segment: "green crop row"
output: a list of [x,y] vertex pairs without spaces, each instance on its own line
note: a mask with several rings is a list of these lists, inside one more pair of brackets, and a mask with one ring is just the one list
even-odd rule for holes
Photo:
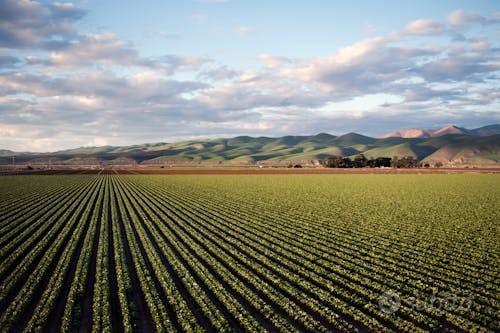
[[[267,332],[354,332],[499,331],[500,293],[500,177],[496,175],[265,175],[211,176],[102,175],[36,176],[7,176],[0,179],[0,332],[84,331],[103,332]],[[466,306],[435,306],[435,298],[442,295],[468,300]],[[388,293],[397,295],[396,309],[388,312],[379,301]]]

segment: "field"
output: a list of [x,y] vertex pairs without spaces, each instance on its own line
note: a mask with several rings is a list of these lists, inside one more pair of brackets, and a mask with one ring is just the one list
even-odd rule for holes
[[211,166],[191,167],[180,166],[159,168],[145,167],[107,167],[85,168],[80,166],[72,169],[65,168],[41,169],[29,170],[25,168],[11,169],[0,170],[0,176],[5,175],[88,175],[92,174],[99,175],[105,174],[116,175],[126,175],[141,174],[152,175],[156,174],[161,175],[247,175],[252,174],[256,175],[293,174],[445,174],[468,173],[480,173],[491,174],[500,173],[500,168],[491,167],[489,168],[460,168],[456,167],[450,168],[337,168],[315,167],[296,168],[276,167],[269,167],[259,168],[255,166],[240,167],[223,166],[215,167]]
[[0,331],[126,332],[267,331],[298,332],[364,331],[382,332],[387,331],[498,331],[500,307],[500,174],[308,175],[101,175],[0,176]]

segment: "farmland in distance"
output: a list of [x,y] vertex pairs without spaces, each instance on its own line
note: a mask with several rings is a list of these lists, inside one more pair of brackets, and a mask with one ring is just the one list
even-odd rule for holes
[[0,331],[126,332],[261,331],[304,332],[373,331],[377,332],[452,331],[498,331],[500,307],[500,176],[495,174],[468,174],[338,175],[103,175],[0,176]]

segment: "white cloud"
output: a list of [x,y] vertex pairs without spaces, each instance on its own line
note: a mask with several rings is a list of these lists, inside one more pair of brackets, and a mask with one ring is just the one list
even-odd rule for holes
[[108,33],[103,34],[87,35],[77,42],[62,50],[51,52],[50,59],[53,65],[58,66],[80,67],[85,65],[102,63],[107,65],[111,64],[130,65],[136,62],[138,58],[138,51],[131,46],[117,38],[114,34]]
[[462,27],[470,24],[479,23],[483,24],[487,22],[486,18],[477,14],[473,12],[464,10],[463,9],[459,9],[450,13],[447,17],[448,22],[452,25],[455,26]]
[[435,35],[442,34],[446,29],[444,25],[438,22],[432,20],[426,19],[417,19],[407,24],[403,30],[403,33],[407,34],[416,35]]
[[408,75],[408,70],[422,57],[435,55],[437,51],[421,48],[398,46],[392,45],[390,39],[382,37],[375,37],[366,39],[340,49],[332,55],[318,58],[308,61],[297,62],[294,66],[287,66],[282,69],[283,74],[291,78],[319,84],[321,88],[337,97],[348,96],[356,96],[362,94],[373,93],[385,89],[394,82]]
[[257,56],[257,60],[263,64],[265,66],[269,68],[276,68],[281,67],[292,62],[291,61],[290,59],[285,57],[272,55],[270,54],[260,54]]
[[22,136],[23,132],[22,129],[16,126],[8,125],[4,125],[0,124],[0,136],[1,136],[5,138],[11,137],[9,138],[16,138],[20,136]]
[[96,146],[103,146],[108,145],[108,139],[104,137],[94,137],[88,142],[83,146],[91,146],[89,147]]

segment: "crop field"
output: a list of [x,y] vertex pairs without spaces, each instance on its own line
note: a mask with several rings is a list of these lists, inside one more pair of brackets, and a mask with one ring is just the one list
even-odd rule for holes
[[102,175],[0,176],[0,332],[91,332],[227,332],[331,332],[500,331],[500,175],[480,174],[322,175]]

